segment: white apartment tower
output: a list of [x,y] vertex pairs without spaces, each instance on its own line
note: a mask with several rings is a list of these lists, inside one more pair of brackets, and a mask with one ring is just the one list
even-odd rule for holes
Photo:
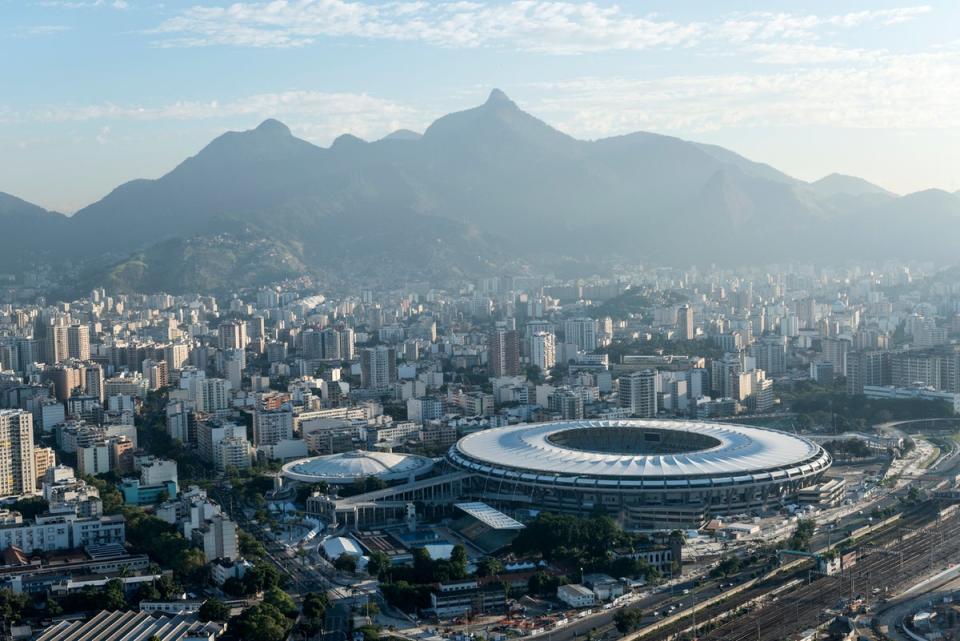
[[657,372],[651,369],[647,369],[619,377],[619,405],[628,411],[631,416],[646,418],[656,417],[658,411],[657,398]]
[[531,364],[538,367],[542,372],[546,373],[556,365],[556,347],[554,334],[546,332],[536,332],[531,338],[531,353],[530,351]]

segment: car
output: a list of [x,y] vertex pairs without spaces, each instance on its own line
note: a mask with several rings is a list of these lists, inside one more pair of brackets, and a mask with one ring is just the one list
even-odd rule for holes
[[688,589],[684,589],[682,592],[683,595],[688,595],[690,592],[690,590]]

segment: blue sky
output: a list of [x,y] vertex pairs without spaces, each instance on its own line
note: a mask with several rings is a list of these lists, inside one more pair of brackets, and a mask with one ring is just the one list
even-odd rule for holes
[[481,103],[492,87],[500,87],[523,108],[574,136],[593,139],[642,129],[719,144],[809,181],[832,172],[856,174],[901,193],[932,187],[957,190],[960,181],[960,2],[708,2],[704,1],[571,3],[537,0],[514,2],[299,0],[257,2],[102,0],[0,0],[0,190],[67,213],[98,199],[122,181],[162,175],[224,130],[250,128],[269,116],[285,121],[296,134],[323,146],[345,131],[371,140],[400,127],[421,130],[437,116]]

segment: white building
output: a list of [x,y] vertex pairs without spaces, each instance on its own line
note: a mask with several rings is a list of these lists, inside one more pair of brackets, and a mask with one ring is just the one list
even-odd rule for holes
[[655,417],[658,411],[656,383],[657,383],[657,374],[655,370],[648,369],[630,373],[619,378],[619,406],[629,411],[632,416],[647,418]]
[[293,435],[293,415],[291,411],[285,410],[257,410],[253,416],[253,427],[254,445],[258,447],[274,445],[281,441],[292,439]]
[[557,597],[563,602],[573,608],[580,608],[593,606],[596,602],[596,596],[592,590],[580,584],[568,584],[559,586],[557,592]]
[[542,332],[536,332],[531,338],[531,348],[530,360],[531,364],[539,368],[542,372],[546,373],[556,365],[556,348],[555,337],[552,333]]

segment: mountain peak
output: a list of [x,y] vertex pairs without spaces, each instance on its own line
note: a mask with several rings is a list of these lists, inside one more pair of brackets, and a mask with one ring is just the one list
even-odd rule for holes
[[490,105],[513,105],[513,102],[501,89],[493,88],[485,104]]
[[292,134],[289,128],[281,122],[275,119],[270,118],[263,121],[261,124],[256,127],[255,131],[276,135],[280,135],[291,136]]

